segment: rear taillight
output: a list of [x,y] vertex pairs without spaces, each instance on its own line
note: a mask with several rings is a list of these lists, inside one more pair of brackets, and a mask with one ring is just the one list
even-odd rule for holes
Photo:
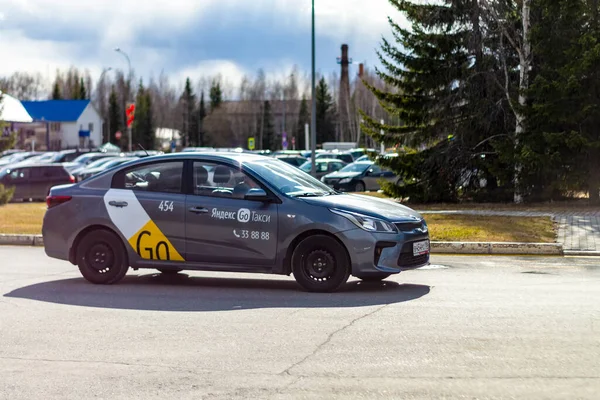
[[56,206],[69,201],[72,199],[72,196],[55,196],[49,195],[51,196],[47,196],[46,201],[47,207],[48,209]]
[[70,182],[72,183],[76,183],[75,177],[74,176],[70,174],[69,177]]

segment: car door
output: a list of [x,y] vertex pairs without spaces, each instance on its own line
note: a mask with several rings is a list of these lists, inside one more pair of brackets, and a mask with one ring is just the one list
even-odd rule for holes
[[382,176],[382,172],[381,168],[377,165],[373,164],[368,170],[364,178],[365,185],[367,190],[379,190],[380,188],[379,180],[380,180]]
[[185,219],[187,215],[185,208],[186,197],[183,190],[184,160],[163,160],[149,162],[128,167],[115,174],[111,188],[104,196],[105,205],[111,220],[123,235],[140,258],[139,262],[154,262],[159,261],[163,264],[167,262],[175,263],[185,261]]
[[236,166],[206,161],[192,161],[192,192],[186,197],[186,219],[187,259],[192,262],[246,266],[256,269],[272,266],[275,262],[277,249],[278,205],[270,202],[246,200],[245,195],[249,190],[261,188],[260,184]]

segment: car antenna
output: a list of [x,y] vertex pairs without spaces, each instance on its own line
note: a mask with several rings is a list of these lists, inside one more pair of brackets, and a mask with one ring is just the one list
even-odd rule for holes
[[147,151],[140,143],[136,143],[138,147],[140,147],[146,154],[146,156],[150,156],[149,155]]

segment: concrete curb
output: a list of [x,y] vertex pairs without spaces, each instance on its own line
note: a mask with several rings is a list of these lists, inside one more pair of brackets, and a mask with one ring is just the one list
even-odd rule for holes
[[592,256],[596,257],[600,256],[600,251],[586,250],[565,250],[564,252],[564,256]]
[[[549,243],[526,243],[504,242],[441,242],[431,241],[431,250],[432,254],[495,254],[499,255],[503,254],[514,255],[560,255],[581,256],[585,255],[590,256],[600,256],[600,252],[572,251],[563,251],[562,245]],[[41,235],[0,234],[0,245],[42,246],[43,246],[43,239]]]
[[10,234],[0,234],[0,245],[10,245],[33,246],[43,246],[43,240],[42,235],[32,235]]
[[435,242],[431,241],[431,250],[432,254],[440,253],[441,254],[481,254],[514,255],[563,255],[564,252],[561,244],[553,243],[528,243],[506,242]]

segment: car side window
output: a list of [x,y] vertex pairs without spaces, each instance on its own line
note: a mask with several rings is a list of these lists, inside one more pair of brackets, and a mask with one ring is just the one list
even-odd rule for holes
[[124,174],[113,187],[138,191],[172,193],[182,193],[183,161],[169,161],[167,162],[159,162],[133,167],[122,172]]
[[329,163],[324,162],[322,163],[318,163],[316,164],[316,168],[317,172],[326,172],[328,171]]
[[380,167],[376,165],[372,165],[370,168],[371,173],[374,174],[380,174],[382,172]]
[[30,174],[29,173],[29,169],[17,169],[10,172],[10,179],[14,181],[19,181],[29,179]]
[[193,164],[194,194],[200,196],[221,197],[239,199],[244,199],[246,194],[252,189],[262,188],[257,182],[238,168],[231,167],[226,165],[208,162],[195,161]]

